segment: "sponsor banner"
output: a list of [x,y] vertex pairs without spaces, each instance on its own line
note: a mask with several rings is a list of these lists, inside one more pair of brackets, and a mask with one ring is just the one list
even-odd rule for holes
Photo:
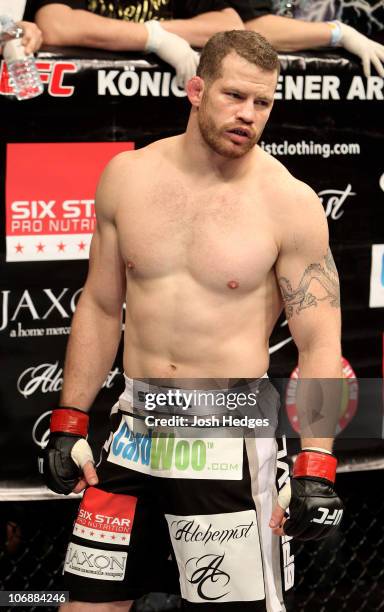
[[370,289],[369,304],[370,308],[375,308],[384,307],[384,244],[372,244],[371,261]]
[[[73,95],[75,88],[71,85],[65,84],[72,75],[78,71],[77,63],[72,61],[48,61],[36,60],[36,66],[40,74],[41,82],[47,85],[47,93],[54,97],[69,97]],[[5,61],[1,61],[0,66],[0,94],[10,96],[14,96],[14,89],[9,79],[9,75]]]
[[22,235],[7,236],[6,243],[7,261],[11,262],[22,261],[45,261],[61,259],[88,259],[90,244],[92,237],[91,233],[84,234],[30,235]]
[[10,338],[33,338],[45,336],[67,335],[69,332],[71,320],[83,287],[69,287],[59,288],[55,287],[43,288],[30,288],[26,289],[7,289],[0,292],[0,332]]
[[[63,380],[63,368],[57,360],[53,363],[42,363],[28,367],[21,372],[17,380],[17,390],[22,397],[28,398],[37,393],[43,394],[59,392],[62,388]],[[101,388],[112,388],[115,380],[121,373],[118,367],[114,367],[109,373]]]
[[[343,384],[341,402],[339,410],[339,415],[338,424],[336,430],[336,435],[342,432],[352,421],[357,411],[359,390],[359,384],[356,375],[348,361],[343,356],[342,361]],[[299,374],[299,369],[297,366],[292,373],[286,388],[286,398],[285,405],[290,424],[295,431],[299,434],[300,430],[296,399]],[[327,431],[328,435],[332,436],[331,431]],[[325,432],[323,437],[326,437]]]
[[265,598],[263,572],[256,513],[253,509],[234,513],[182,516],[167,514],[166,517],[173,547],[179,568],[181,593],[185,600],[195,603],[212,602],[257,601]]
[[121,152],[133,149],[133,142],[122,143],[31,143],[7,145],[6,176],[6,215],[7,261],[39,261],[83,259],[88,257],[91,238],[95,227],[94,197],[98,180],[103,169],[113,156]]
[[113,551],[104,550],[82,546],[70,542],[68,548],[64,566],[64,571],[85,577],[99,580],[120,581],[124,579],[127,556],[127,552]]
[[342,80],[337,75],[325,74],[309,74],[289,75],[283,74],[279,76],[275,97],[276,100],[284,100],[288,101],[301,100],[314,101],[318,100],[331,101],[338,101],[345,100],[349,101],[370,100],[384,100],[384,79],[378,76],[373,76],[366,78],[360,75],[351,76]]
[[137,498],[130,496],[110,493],[91,487],[86,490],[81,503],[77,518],[74,525],[73,534],[82,538],[107,544],[125,545],[129,545]]
[[259,143],[262,149],[274,156],[319,156],[326,159],[334,155],[360,155],[361,150],[360,143],[352,142],[353,143],[341,142],[334,143],[320,142],[316,142],[312,140],[306,140],[302,139],[301,141],[289,142],[287,139],[282,142],[267,142],[263,140]]
[[324,207],[325,213],[329,221],[338,221],[343,216],[345,211],[344,208],[346,204],[348,208],[349,199],[357,195],[356,191],[352,190],[352,186],[349,182],[344,188],[329,188],[318,191],[318,196]]
[[[42,81],[46,86],[46,94],[52,98],[67,99],[84,92],[86,83],[90,94],[96,97],[120,97],[186,98],[185,90],[179,87],[174,73],[160,70],[144,59],[106,61],[94,58],[91,62],[85,59],[66,60],[60,59],[44,59],[42,52],[36,62]],[[309,102],[322,101],[339,102],[344,101],[379,101],[384,99],[384,83],[381,77],[374,75],[367,78],[359,74],[345,73],[342,78],[336,74],[321,74],[321,68],[328,68],[329,60],[324,56],[315,60],[317,74],[309,72],[308,67],[305,74],[283,74],[279,76],[275,97],[277,101],[291,101],[304,100]],[[5,62],[0,62],[0,94],[13,97],[14,93]],[[280,55],[283,66],[290,63],[291,56]],[[91,79],[83,78],[90,75]]]
[[208,439],[205,432],[201,439],[192,437],[184,438],[175,433],[160,433],[152,432],[136,419],[134,426],[132,417],[123,417],[118,429],[113,435],[107,460],[112,463],[137,471],[154,476],[170,478],[187,478],[237,480],[242,479],[243,455],[243,438],[220,438]]

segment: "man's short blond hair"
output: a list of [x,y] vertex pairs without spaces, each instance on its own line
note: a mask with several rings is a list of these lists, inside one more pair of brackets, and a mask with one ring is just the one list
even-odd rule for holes
[[232,52],[236,52],[239,56],[261,68],[268,71],[276,71],[279,73],[280,66],[277,52],[265,38],[256,32],[241,30],[231,30],[233,31],[220,32],[211,37],[203,48],[197,70],[197,75],[209,82],[221,77],[222,60]]

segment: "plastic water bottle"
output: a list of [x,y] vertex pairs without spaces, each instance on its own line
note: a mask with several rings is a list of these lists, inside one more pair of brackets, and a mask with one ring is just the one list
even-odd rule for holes
[[6,17],[0,16],[0,44],[3,45],[3,57],[7,65],[10,83],[18,100],[26,100],[37,96],[43,93],[44,89],[40,76],[35,64],[35,60],[33,55],[26,55],[22,41],[23,31],[10,18]]

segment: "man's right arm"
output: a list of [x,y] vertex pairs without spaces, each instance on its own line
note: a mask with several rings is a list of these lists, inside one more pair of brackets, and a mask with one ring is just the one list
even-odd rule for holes
[[96,195],[96,208],[97,226],[92,240],[88,276],[74,316],[65,360],[63,388],[59,407],[52,411],[49,440],[40,457],[39,468],[48,487],[58,493],[67,494],[73,491],[78,493],[88,485],[95,485],[98,481],[91,449],[87,441],[88,425],[88,412],[113,363],[121,337],[122,319],[122,308],[125,295],[125,266],[119,251],[117,231],[115,221],[121,172],[122,154],[111,161],[102,175]]
[[108,165],[101,178],[97,191],[95,204],[97,224],[91,245],[88,276],[73,318],[71,332],[67,348],[64,371],[64,381],[61,399],[61,406],[73,406],[83,410],[88,410],[105,380],[114,360],[121,337],[122,321],[122,308],[125,297],[125,266],[119,251],[117,231],[114,218],[117,199],[117,186],[116,171],[120,168],[121,160],[115,159]]

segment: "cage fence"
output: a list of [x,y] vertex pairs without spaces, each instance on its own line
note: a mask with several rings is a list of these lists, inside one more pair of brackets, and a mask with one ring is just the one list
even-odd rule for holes
[[[375,465],[378,469],[367,471],[354,471],[338,474],[337,489],[345,504],[346,510],[340,530],[333,537],[317,542],[291,542],[291,549],[295,555],[295,587],[286,593],[286,612],[384,612],[384,497],[382,487],[384,460],[381,465]],[[60,590],[62,567],[67,544],[78,505],[78,500],[58,500],[14,502],[0,502],[0,586],[1,590],[38,591]],[[162,593],[152,593],[135,602],[134,607],[135,612],[160,612],[182,609],[179,596]],[[38,610],[32,604],[18,610]],[[45,607],[47,611],[57,609]]]

